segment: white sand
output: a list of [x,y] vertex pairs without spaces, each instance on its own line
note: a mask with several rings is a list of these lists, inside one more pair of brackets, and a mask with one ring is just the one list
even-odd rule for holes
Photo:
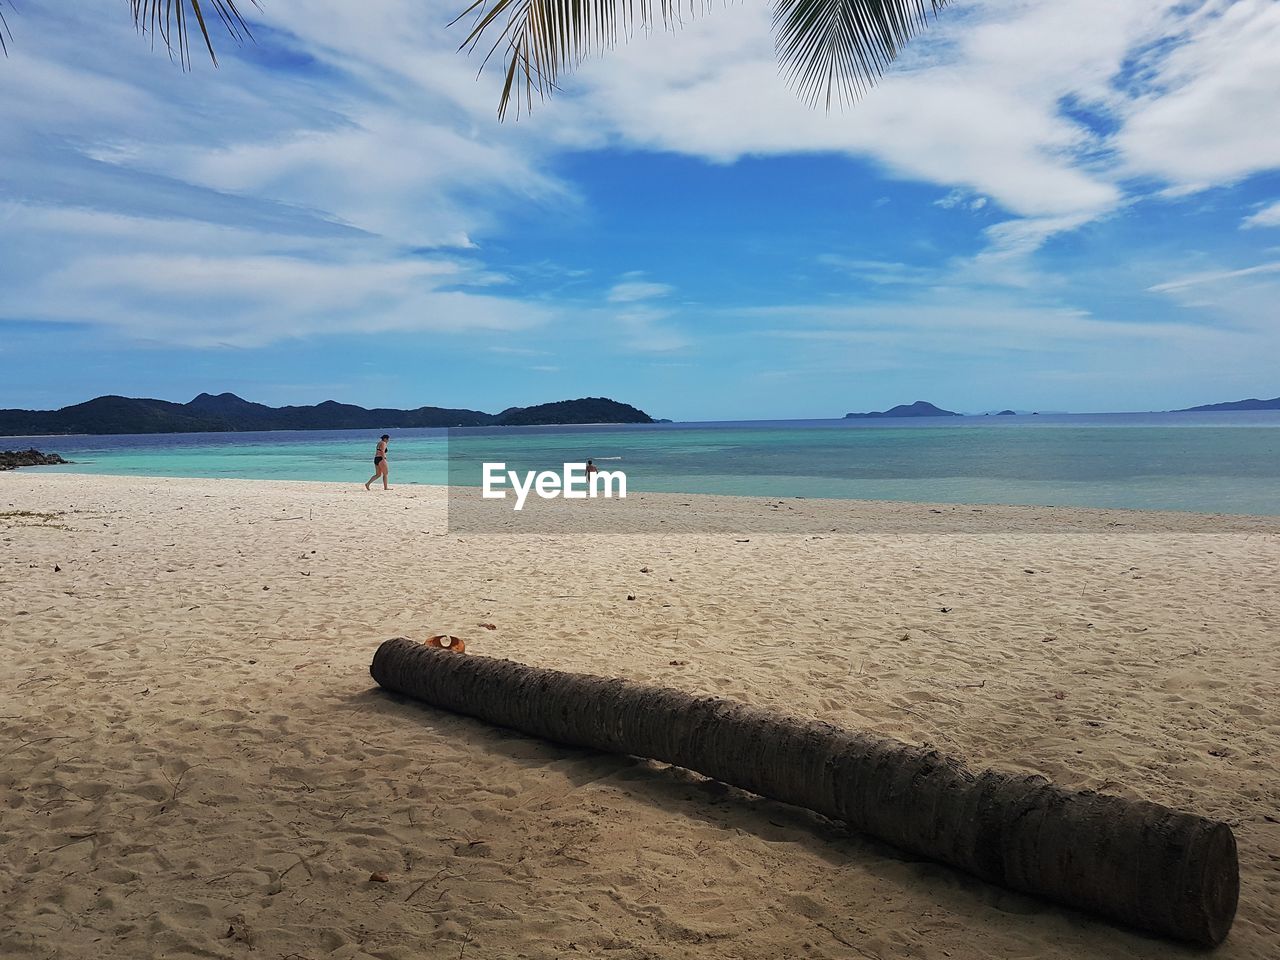
[[[758,500],[714,500],[750,536],[454,536],[445,534],[442,491],[424,487],[367,493],[357,485],[103,478],[20,471],[0,479],[0,957],[527,958],[1144,958],[1190,956],[1191,952],[901,855],[811,815],[645,761],[573,751],[395,700],[375,690],[366,670],[375,646],[388,636],[455,632],[477,653],[706,691],[944,749],[976,765],[1043,773],[1061,784],[1148,798],[1231,822],[1241,848],[1240,914],[1217,958],[1280,957],[1280,522],[987,507],[947,534],[927,506],[806,501],[795,508],[844,532],[893,522],[906,533],[750,533],[769,509]],[[675,509],[690,498],[647,497],[647,510]]]

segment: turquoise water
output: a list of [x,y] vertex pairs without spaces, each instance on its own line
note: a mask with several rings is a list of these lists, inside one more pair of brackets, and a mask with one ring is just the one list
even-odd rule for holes
[[[600,467],[626,470],[629,490],[942,502],[1061,505],[1280,515],[1280,412],[1216,414],[1133,414],[949,418],[941,420],[806,421],[394,431],[391,447],[391,483],[479,485],[483,461],[505,461],[510,469],[559,469],[562,462],[594,458]],[[79,462],[53,471],[128,475],[362,482],[372,473],[371,457],[379,430],[0,439],[0,448],[37,446]]]

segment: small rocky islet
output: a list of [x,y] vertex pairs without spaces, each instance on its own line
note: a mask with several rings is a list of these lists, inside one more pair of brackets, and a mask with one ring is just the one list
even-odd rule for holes
[[21,467],[66,464],[71,462],[64,459],[56,453],[46,453],[33,449],[13,451],[0,451],[0,471],[11,470]]

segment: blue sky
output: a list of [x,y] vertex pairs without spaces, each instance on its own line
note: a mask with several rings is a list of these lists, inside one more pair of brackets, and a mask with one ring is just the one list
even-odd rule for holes
[[224,389],[270,404],[339,400],[371,406],[455,405],[488,410],[583,395],[609,395],[672,419],[823,417],[926,398],[951,409],[1141,410],[1280,393],[1280,5],[1269,0],[1127,4],[1104,0],[958,2],[913,44],[891,74],[857,105],[826,114],[801,104],[778,76],[766,4],[719,7],[676,32],[642,35],[566,77],[562,91],[515,122],[495,120],[500,77],[459,52],[449,4],[386,0],[369,12],[342,0],[265,0],[252,18],[257,42],[239,48],[223,37],[219,69],[197,56],[186,74],[133,30],[124,7],[70,0],[5,8],[12,35],[0,79],[0,407],[52,408],[108,392],[181,400]]

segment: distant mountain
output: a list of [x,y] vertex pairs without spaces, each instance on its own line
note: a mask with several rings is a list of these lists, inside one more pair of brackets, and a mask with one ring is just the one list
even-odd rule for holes
[[908,405],[899,405],[885,411],[860,413],[847,413],[844,419],[881,418],[937,417],[948,416],[962,416],[962,414],[942,409],[930,403],[923,401],[917,401]]
[[265,430],[393,429],[398,428],[591,423],[652,423],[652,419],[638,408],[604,398],[585,398],[522,408],[511,408],[497,415],[471,410],[424,406],[410,410],[377,408],[371,409],[329,401],[309,406],[272,407],[244,400],[231,392],[214,395],[202,393],[186,405],[160,400],[105,396],[54,411],[0,410],[0,436],[21,436],[71,434],[120,434],[187,432],[228,432]]
[[997,416],[1013,416],[1017,415],[1015,410],[1008,409],[998,411]]
[[568,400],[521,408],[515,407],[502,411],[494,420],[495,425],[532,425],[606,423],[654,423],[653,419],[636,407],[606,398],[583,398],[576,400]]
[[1269,400],[1263,400],[1254,398],[1237,401],[1226,402],[1197,406],[1174,412],[1252,411],[1263,410],[1280,410],[1280,396]]

